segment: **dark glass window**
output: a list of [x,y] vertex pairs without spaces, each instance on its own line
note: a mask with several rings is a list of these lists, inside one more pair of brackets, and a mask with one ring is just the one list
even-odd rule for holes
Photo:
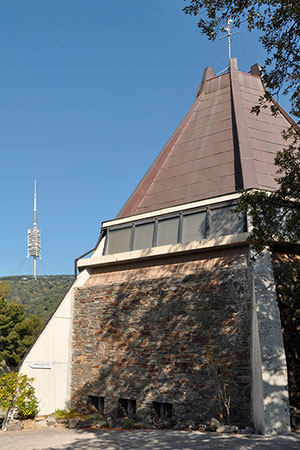
[[172,418],[172,405],[171,403],[153,402],[153,415],[155,416],[154,419],[161,419],[163,420]]
[[106,253],[108,254],[112,254],[121,252],[128,251],[130,250],[130,246],[131,234],[132,227],[125,227],[127,228],[122,228],[109,231],[108,238],[107,250]]
[[151,248],[153,244],[153,239],[154,223],[144,223],[146,224],[137,225],[135,226],[134,235],[133,250],[148,248]]
[[238,217],[237,213],[232,213],[232,207],[224,207],[211,210],[210,216],[209,237],[214,237],[227,235],[241,233],[244,231],[244,219]]
[[159,246],[170,244],[176,244],[178,241],[178,233],[179,221],[179,217],[175,217],[177,218],[173,218],[161,220],[158,221],[157,234],[156,241],[156,245]]
[[92,404],[97,410],[98,411],[102,414],[104,413],[104,397],[100,397],[91,395],[88,396],[90,404]]
[[206,236],[206,211],[185,215],[183,216],[182,231],[182,243],[184,244],[196,240],[204,239]]
[[119,398],[121,399],[118,399],[118,416],[121,417],[134,417],[136,413],[136,400],[123,399]]
[[181,213],[181,217],[160,217],[155,224],[154,217],[152,222],[139,222],[122,227],[109,229],[107,235],[106,254],[114,254],[134,250],[150,248],[154,245],[161,246],[180,242],[184,244],[193,241],[197,241],[208,238],[240,233],[246,230],[245,218],[239,218],[237,214],[231,212],[234,206],[222,206],[206,211],[190,212],[185,212]]

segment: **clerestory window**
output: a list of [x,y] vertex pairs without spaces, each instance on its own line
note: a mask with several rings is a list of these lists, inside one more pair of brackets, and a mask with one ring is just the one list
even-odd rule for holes
[[161,216],[134,222],[120,226],[110,227],[107,230],[107,238],[104,253],[111,254],[160,246],[179,243],[186,244],[190,242],[205,239],[240,233],[247,231],[246,217],[239,217],[237,213],[232,212],[232,206],[224,205],[216,205],[209,208],[204,208],[197,210],[180,211],[171,215]]

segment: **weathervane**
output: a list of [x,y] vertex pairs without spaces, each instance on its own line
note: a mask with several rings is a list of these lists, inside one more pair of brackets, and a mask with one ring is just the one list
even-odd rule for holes
[[218,39],[223,39],[227,37],[228,39],[228,47],[229,59],[230,61],[231,55],[231,42],[232,44],[231,36],[239,33],[238,31],[233,33],[231,33],[231,23],[233,22],[231,18],[229,18],[227,22],[227,26],[225,27],[224,27],[223,31],[227,32],[227,36],[223,36]]

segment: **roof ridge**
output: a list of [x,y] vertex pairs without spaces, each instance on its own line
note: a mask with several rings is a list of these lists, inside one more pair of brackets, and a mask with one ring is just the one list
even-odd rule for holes
[[285,111],[280,107],[281,120],[277,121],[269,110],[264,110],[270,119],[261,121],[258,116],[250,115],[251,103],[255,104],[264,93],[264,89],[257,64],[251,67],[251,74],[238,71],[236,58],[230,58],[229,72],[215,77],[213,68],[207,67],[204,71],[201,83],[198,87],[195,100],[185,116],[116,217],[121,218],[214,197],[250,188],[275,190],[277,186],[275,180],[276,168],[273,161],[278,149],[278,145],[286,145],[281,133],[281,129],[288,127],[291,119]]

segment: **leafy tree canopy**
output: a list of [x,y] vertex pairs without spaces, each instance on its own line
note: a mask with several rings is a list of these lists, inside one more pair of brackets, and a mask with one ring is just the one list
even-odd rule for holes
[[33,386],[32,387],[33,378],[29,378],[25,375],[21,375],[17,373],[14,372],[10,373],[4,373],[0,378],[0,408],[4,410],[9,410],[3,425],[4,430],[8,420],[13,417],[16,412],[18,417],[23,419],[32,418],[36,416],[38,412],[38,403]]
[[[275,259],[275,273],[278,303],[280,309],[288,369],[290,403],[298,408],[300,404],[299,389],[300,385],[299,350],[300,296],[300,259],[299,255],[300,245],[300,133],[299,128],[295,122],[283,135],[286,139],[286,145],[276,156],[278,190],[270,193],[262,191],[251,192],[243,191],[237,210],[249,214],[253,226],[250,238],[257,253],[261,253],[267,246],[273,250],[273,263]],[[184,0],[189,4],[183,9],[186,14],[197,16],[200,31],[213,40],[231,17],[233,26],[239,27],[243,23],[247,23],[249,32],[254,29],[260,31],[260,40],[268,55],[265,61],[262,73],[263,80],[268,91],[251,110],[258,115],[261,107],[269,107],[274,114],[278,113],[277,105],[270,96],[282,91],[290,96],[292,113],[300,124],[300,0]],[[283,255],[289,243],[289,255]],[[284,243],[284,247],[274,245],[274,243]]]
[[250,192],[243,192],[237,209],[241,212],[249,214],[252,224],[251,240],[253,241],[257,253],[261,253],[265,247],[271,247],[275,243],[287,243],[292,244],[292,250],[299,254],[300,248],[300,146],[294,141],[288,148],[278,153],[275,159],[275,163],[278,167],[278,177],[276,178],[278,183],[278,189],[270,193],[262,191]]
[[[199,29],[210,39],[215,39],[218,32],[226,25],[228,18],[232,18],[233,26],[237,27],[246,22],[249,30],[257,29],[260,33],[260,39],[268,55],[263,68],[263,79],[268,90],[257,106],[253,104],[253,112],[259,114],[260,108],[269,106],[275,115],[277,113],[276,105],[266,102],[271,99],[271,94],[275,94],[282,90],[285,95],[289,93],[291,101],[291,112],[300,120],[300,0],[184,0],[189,4],[183,9],[186,14],[197,16]],[[299,127],[295,124],[283,133],[288,145],[275,157],[275,163],[278,168],[277,175],[278,189],[270,194],[265,192],[243,192],[239,207],[240,211],[249,213],[252,220],[253,229],[251,237],[259,253],[266,247],[275,242],[292,242],[300,247],[300,134]]]
[[33,343],[37,335],[41,328],[41,319],[34,315],[26,316],[23,305],[16,302],[9,302],[5,299],[9,294],[9,284],[6,282],[1,282],[0,285],[0,361],[4,360],[8,366],[12,368],[17,366],[28,349]]
[[291,111],[294,116],[300,119],[300,54],[299,50],[300,28],[300,0],[184,0],[189,4],[183,9],[186,14],[197,16],[199,29],[212,40],[216,38],[218,32],[226,25],[228,18],[232,19],[233,26],[238,27],[243,23],[247,23],[249,31],[256,29],[261,33],[260,40],[268,55],[263,70],[264,83],[273,95],[283,89],[285,94],[290,93]]

